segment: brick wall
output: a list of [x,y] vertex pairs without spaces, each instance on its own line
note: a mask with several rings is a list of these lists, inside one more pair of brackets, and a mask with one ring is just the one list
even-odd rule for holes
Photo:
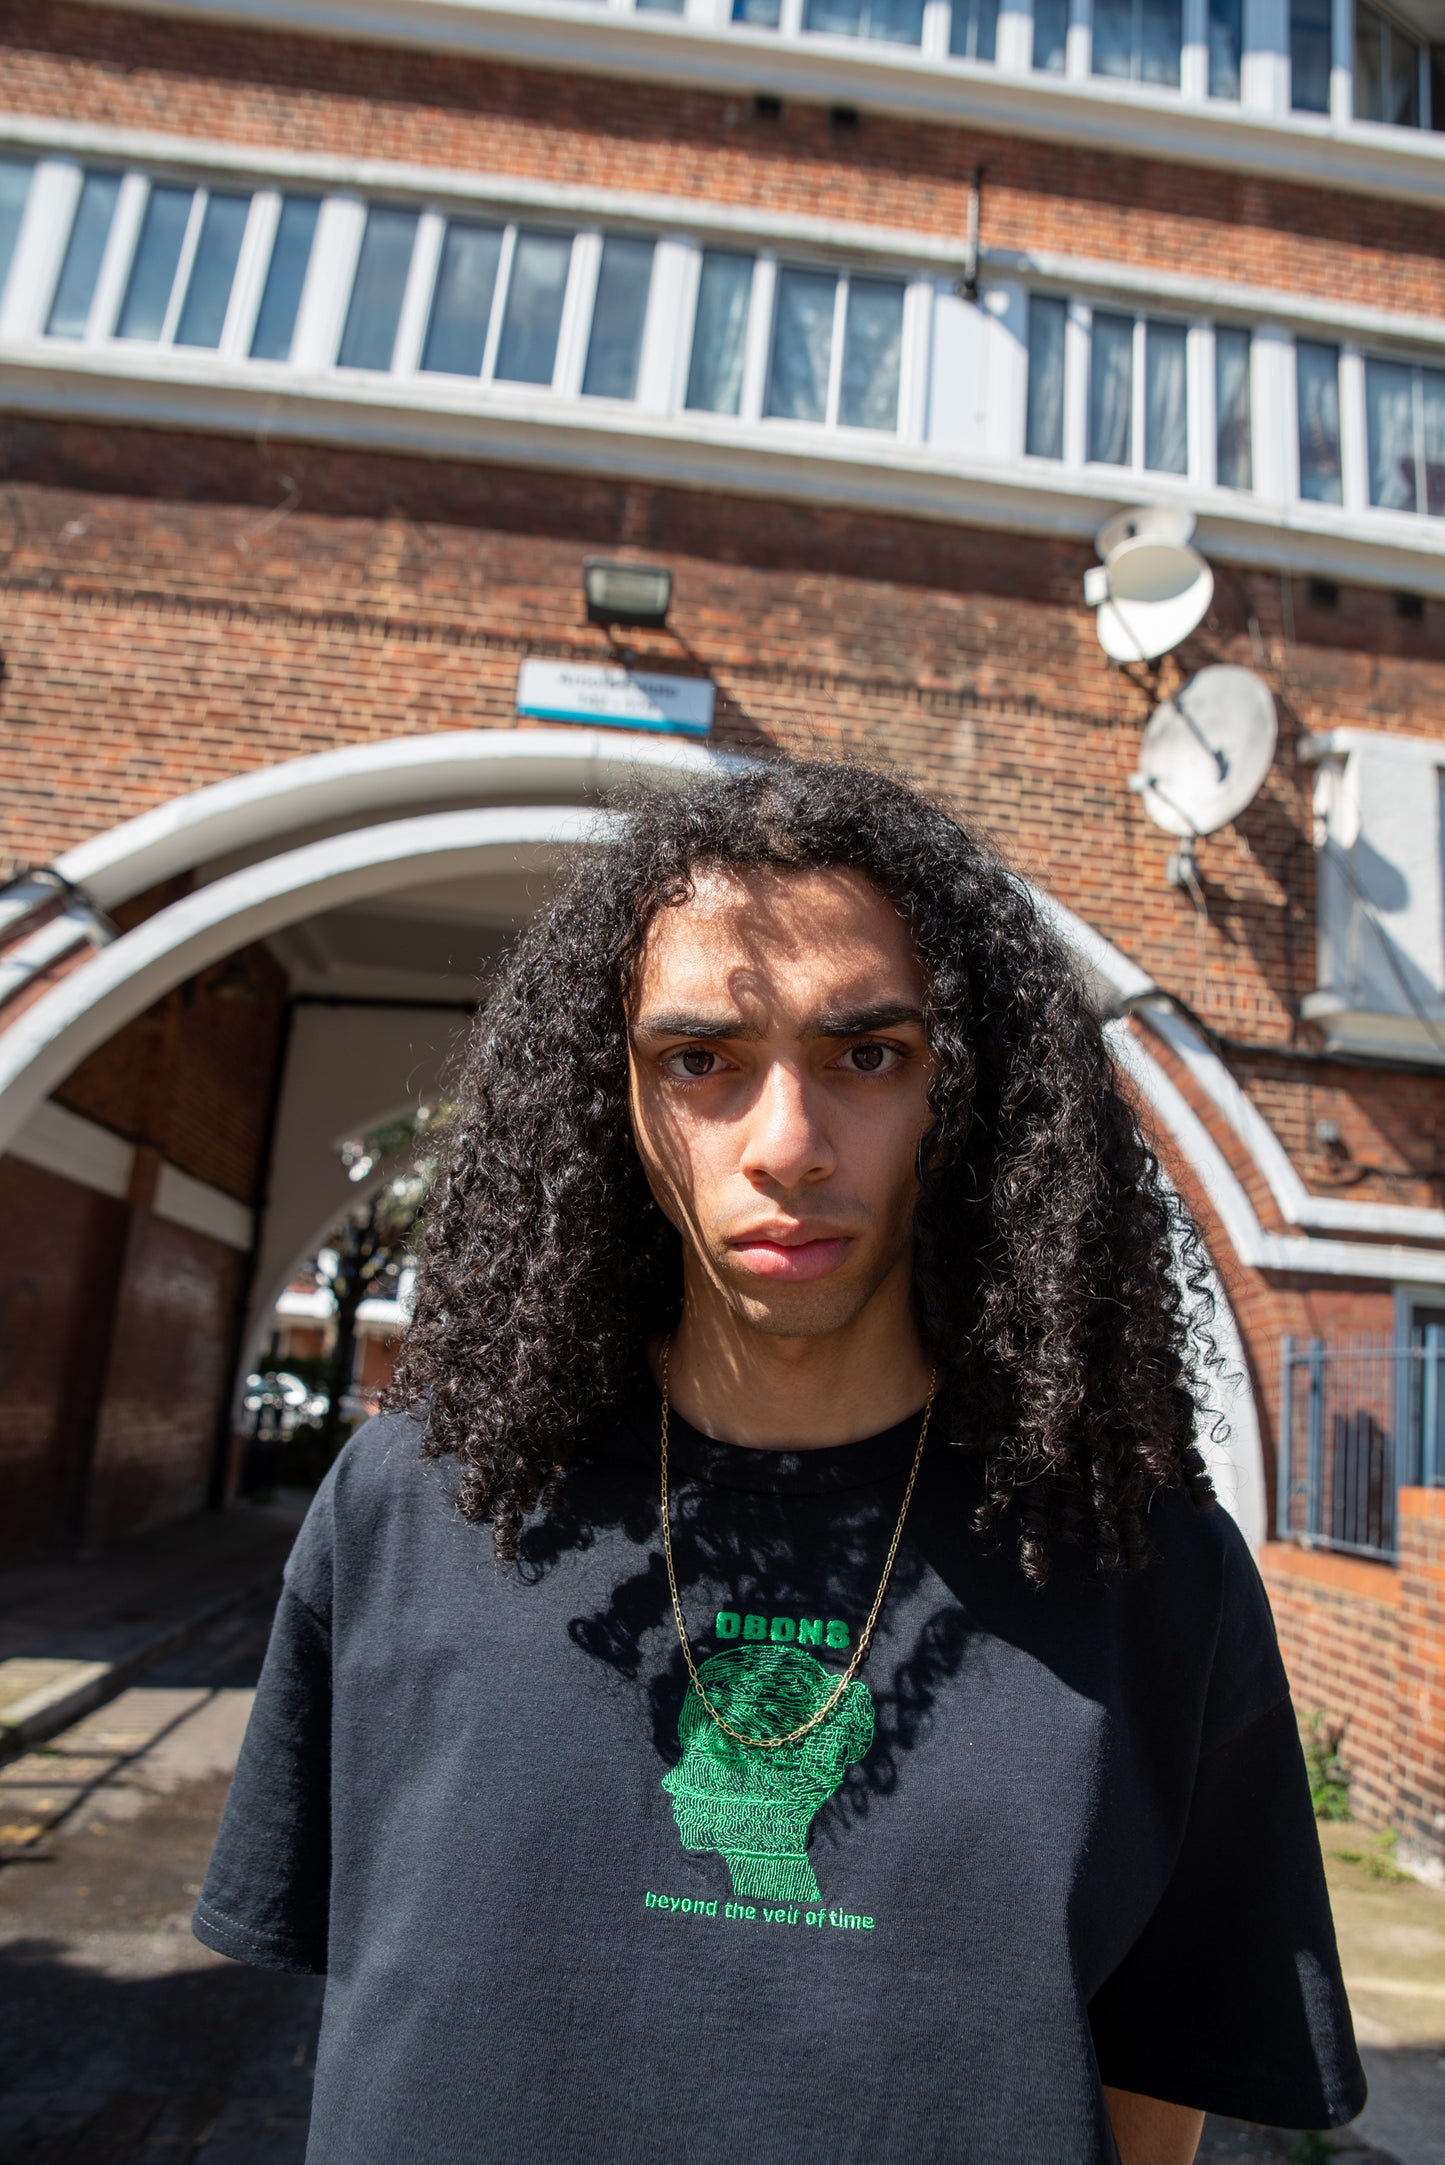
[[1401,1859],[1439,1884],[1445,1885],[1445,1490],[1406,1489],[1400,1497],[1400,1635],[1399,1692],[1400,1721],[1398,1817]]
[[966,229],[968,184],[980,162],[988,171],[981,236],[985,245],[1057,251],[1355,301],[1365,291],[1378,306],[1440,314],[1445,307],[1445,235],[1435,209],[989,133],[869,114],[847,132],[831,128],[825,109],[789,103],[778,120],[757,119],[749,98],[401,49],[393,50],[34,0],[10,0],[0,51],[0,101],[16,112],[263,146],[582,183],[750,205],[961,236]]
[[1350,1775],[1350,1804],[1353,1815],[1372,1828],[1396,1823],[1400,1794],[1400,1745],[1397,1685],[1402,1648],[1401,1575],[1389,1565],[1270,1542],[1258,1559],[1274,1613],[1296,1708],[1303,1720],[1318,1713],[1330,1724],[1344,1724],[1341,1758]]

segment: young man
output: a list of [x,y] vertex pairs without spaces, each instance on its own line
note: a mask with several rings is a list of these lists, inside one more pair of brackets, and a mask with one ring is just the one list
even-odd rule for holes
[[480,1019],[397,1382],[398,1406],[347,1446],[300,1536],[195,1929],[236,1958],[328,1974],[309,2158],[316,2165],[533,2159],[654,2165],[1094,2165],[1188,2165],[1205,2109],[1296,2127],[1342,2123],[1363,2101],[1293,1716],[1260,1582],[1191,1442],[1209,1368],[1196,1249],[1143,1142],[1083,993],[1019,882],[943,812],[867,770],[779,763],[648,800],[521,939]]

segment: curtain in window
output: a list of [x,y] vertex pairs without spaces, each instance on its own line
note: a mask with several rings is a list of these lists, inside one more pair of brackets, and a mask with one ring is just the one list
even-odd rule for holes
[[1028,369],[1025,450],[1030,455],[1061,460],[1064,450],[1065,349],[1067,305],[1063,300],[1033,295],[1028,302]]
[[897,283],[854,278],[850,282],[846,309],[839,417],[841,425],[896,431],[898,420],[900,365],[905,289]]
[[1331,56],[1331,0],[1291,0],[1290,19],[1291,103],[1294,110],[1324,113],[1329,111]]
[[1362,0],[1356,0],[1354,15],[1353,112],[1356,118],[1377,121],[1384,118],[1382,67],[1382,21],[1378,14]]
[[1098,311],[1093,316],[1090,363],[1088,456],[1091,461],[1120,465],[1131,464],[1131,433],[1133,372],[1133,319]]
[[1139,18],[1137,78],[1149,84],[1178,87],[1181,79],[1182,23],[1182,0],[1136,0]]
[[1377,507],[1414,511],[1417,506],[1417,486],[1414,414],[1414,372],[1410,367],[1373,360],[1366,363],[1366,409],[1370,502]]
[[694,324],[693,342],[685,404],[689,409],[734,415],[740,411],[748,317],[754,269],[752,257],[709,251],[703,255]]
[[584,395],[629,399],[635,397],[655,245],[649,240],[611,237],[604,241],[582,387]]
[[1216,480],[1220,486],[1248,490],[1252,485],[1252,455],[1250,385],[1250,337],[1247,331],[1217,326],[1215,333],[1216,446]]
[[85,175],[47,324],[49,336],[77,339],[84,337],[121,182],[118,175],[89,173]]
[[502,229],[456,221],[447,221],[421,363],[423,370],[466,376],[478,376],[482,368],[503,238]]
[[1421,440],[1424,481],[1424,508],[1429,516],[1445,517],[1445,372],[1423,368],[1419,373],[1421,408]]
[[1037,71],[1063,74],[1066,66],[1066,45],[1069,9],[1068,0],[1034,0],[1031,65]]
[[115,334],[122,339],[156,340],[161,335],[195,194],[191,188],[155,185],[151,187]]
[[241,245],[250,210],[250,196],[212,194],[208,199],[175,338],[176,345],[212,349],[220,345]]
[[416,212],[390,208],[373,208],[368,215],[338,360],[341,367],[386,371],[391,367],[417,224]]
[[1210,97],[1237,100],[1241,94],[1241,76],[1243,0],[1208,0],[1208,93]]
[[1145,466],[1151,470],[1179,474],[1188,472],[1187,332],[1184,326],[1149,322],[1145,326]]
[[951,55],[992,62],[996,57],[998,0],[952,0],[949,50]]
[[1094,0],[1092,39],[1092,70],[1095,75],[1127,80],[1132,76],[1135,44],[1135,0]]
[[1334,346],[1301,341],[1296,346],[1300,491],[1304,499],[1337,504],[1342,502],[1338,373],[1338,349]]
[[1095,75],[1173,86],[1179,85],[1182,38],[1182,0],[1094,0],[1091,65]]
[[30,163],[0,158],[0,294],[3,292],[29,188],[32,169]]
[[804,29],[811,31],[859,37],[875,41],[920,44],[922,35],[923,0],[805,0]]
[[550,386],[555,371],[557,347],[572,250],[572,237],[536,232],[517,235],[495,374],[501,380]]
[[815,422],[826,419],[836,285],[833,275],[797,270],[783,270],[778,273],[773,342],[766,408],[768,416]]
[[317,199],[286,197],[282,203],[263,292],[250,347],[252,358],[285,362],[290,359],[297,318],[320,208]]

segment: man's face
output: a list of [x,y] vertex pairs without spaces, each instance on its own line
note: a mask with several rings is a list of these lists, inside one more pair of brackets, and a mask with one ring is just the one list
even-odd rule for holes
[[690,1297],[721,1300],[746,1324],[773,1335],[818,1336],[847,1326],[891,1278],[911,1271],[917,1148],[932,1119],[926,1095],[933,1070],[921,1015],[927,984],[906,925],[889,901],[860,873],[834,870],[705,874],[688,904],[658,911],[643,949],[629,1016],[632,1121],[638,1149],[657,1202],[683,1237]]

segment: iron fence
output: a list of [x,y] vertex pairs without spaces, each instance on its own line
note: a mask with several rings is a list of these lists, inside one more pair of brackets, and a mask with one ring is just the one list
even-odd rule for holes
[[1393,1559],[1397,1552],[1397,1490],[1402,1486],[1445,1484],[1445,1324],[1432,1323],[1413,1331],[1409,1343],[1363,1340],[1345,1346],[1287,1338],[1283,1341],[1276,1521],[1277,1538],[1371,1557]]

